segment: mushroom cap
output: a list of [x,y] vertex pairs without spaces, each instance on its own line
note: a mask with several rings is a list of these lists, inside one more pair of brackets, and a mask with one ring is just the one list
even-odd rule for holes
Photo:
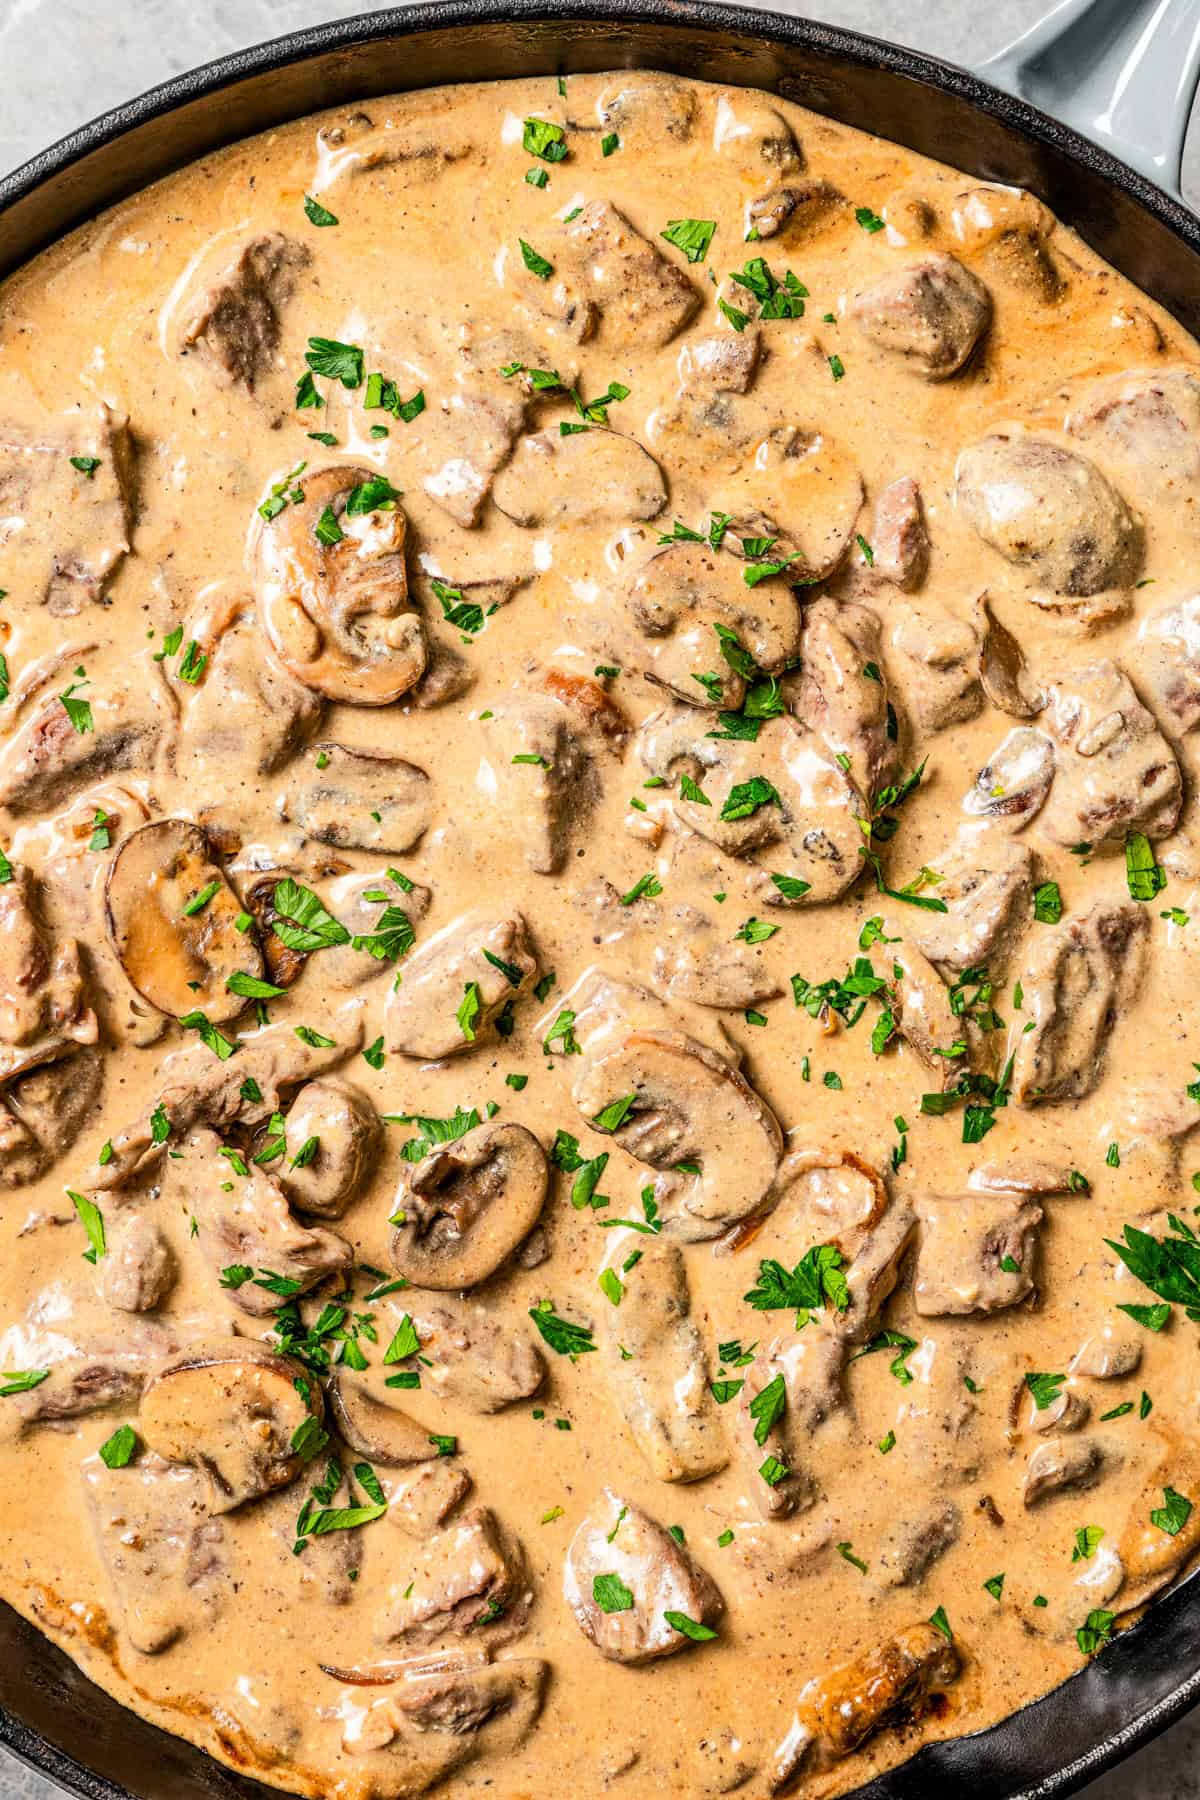
[[[303,496],[270,521],[256,519],[251,541],[251,558],[261,620],[274,650],[294,678],[331,700],[374,707],[389,704],[412,688],[426,668],[427,647],[421,618],[410,608],[405,560],[406,516],[393,499],[368,511],[348,510],[353,494],[379,478],[376,470],[350,465],[327,468],[304,476]],[[332,543],[323,542],[315,532],[328,511],[341,535]]]
[[323,1410],[320,1387],[298,1363],[250,1341],[232,1340],[210,1348],[194,1347],[167,1362],[144,1388],[138,1424],[148,1446],[168,1461],[196,1465],[209,1477],[211,1510],[222,1513],[292,1482],[303,1467],[304,1457],[296,1447],[297,1436],[309,1419],[319,1422]]
[[119,961],[134,988],[161,1011],[179,1017],[198,1008],[216,1023],[241,1013],[246,999],[227,990],[227,978],[239,971],[261,978],[265,970],[255,936],[235,928],[243,907],[214,858],[208,836],[200,827],[184,819],[167,818],[142,826],[122,841],[111,862],[105,892],[108,931]]
[[331,1420],[341,1438],[351,1450],[385,1467],[406,1467],[436,1459],[440,1453],[433,1435],[405,1412],[376,1398],[361,1384],[352,1380],[344,1370],[339,1370],[328,1382],[326,1396]]
[[540,1217],[548,1186],[548,1164],[541,1144],[531,1132],[519,1124],[489,1122],[475,1128],[453,1143],[435,1149],[419,1163],[406,1166],[397,1195],[395,1212],[404,1217],[394,1228],[391,1247],[392,1264],[414,1285],[446,1291],[470,1288],[497,1271],[526,1236]]

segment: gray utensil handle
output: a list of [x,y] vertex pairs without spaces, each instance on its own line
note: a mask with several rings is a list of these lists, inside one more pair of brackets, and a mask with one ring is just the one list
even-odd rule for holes
[[1200,0],[1062,0],[1043,21],[975,71],[985,80],[1026,100],[1096,142],[1174,196],[1179,197],[1183,147],[1200,70]]

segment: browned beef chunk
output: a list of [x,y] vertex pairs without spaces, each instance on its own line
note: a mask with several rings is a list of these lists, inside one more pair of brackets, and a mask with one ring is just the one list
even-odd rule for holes
[[844,758],[852,779],[865,796],[871,797],[894,775],[897,748],[889,731],[888,695],[882,669],[881,633],[878,619],[867,607],[820,598],[805,608],[800,650],[801,674],[788,684],[790,704],[809,729],[819,734],[836,757]]
[[1133,903],[1097,904],[1086,916],[1049,927],[1036,938],[1023,979],[1026,1008],[1035,1030],[1020,1036],[1014,1056],[1013,1092],[1018,1104],[1079,1098],[1091,1092],[1101,1075],[1109,1041],[1122,1012],[1138,991],[1145,962],[1149,924],[1146,912]]
[[1178,822],[1182,801],[1182,780],[1176,756],[1122,670],[1108,659],[1071,670],[1049,686],[1045,725],[1056,747],[1056,770],[1051,792],[1040,818],[1041,827],[1059,844],[1122,842],[1130,831],[1141,831],[1153,839],[1169,834]]
[[[106,681],[102,689],[83,688],[81,696],[90,704],[92,725],[85,733],[76,729],[59,695],[43,701],[20,722],[0,752],[0,804],[17,813],[56,809],[102,777],[125,769],[148,774],[164,731],[165,714],[152,679],[142,673],[123,681]],[[64,692],[71,685],[64,677]]]
[[433,1536],[408,1559],[403,1579],[387,1589],[373,1627],[375,1639],[382,1644],[411,1639],[430,1644],[466,1640],[488,1646],[506,1643],[523,1631],[533,1597],[522,1548],[505,1533],[490,1510],[479,1507]]
[[254,237],[242,244],[192,304],[184,326],[181,347],[187,351],[197,345],[223,381],[253,390],[257,381],[270,370],[281,336],[280,312],[293,293],[298,275],[311,259],[307,248],[276,231]]
[[876,500],[871,534],[872,566],[876,576],[907,590],[920,586],[928,566],[930,546],[919,486],[911,477],[901,477],[884,488]]
[[132,1313],[153,1310],[168,1293],[175,1280],[175,1262],[169,1246],[159,1227],[148,1214],[133,1206],[111,1214],[106,1225],[106,1250],[98,1269],[100,1293],[109,1305],[119,1310]]
[[908,267],[887,273],[855,296],[849,311],[862,332],[884,351],[907,362],[917,372],[932,380],[945,379],[963,366],[988,328],[992,314],[991,296],[979,278],[950,255],[930,254]]
[[778,1519],[812,1503],[819,1491],[823,1427],[843,1413],[846,1403],[843,1375],[848,1349],[838,1336],[814,1325],[791,1337],[777,1337],[758,1351],[737,1399],[736,1441],[750,1495],[765,1519]]
[[943,878],[935,892],[948,908],[946,914],[922,913],[911,933],[918,947],[944,978],[958,979],[967,968],[986,969],[994,981],[1002,977],[1018,941],[1031,918],[1034,871],[1033,853],[1021,842],[992,835],[978,846],[970,840],[936,859],[935,866]]
[[223,1525],[208,1515],[205,1480],[198,1472],[146,1452],[124,1468],[108,1469],[99,1456],[89,1456],[82,1465],[85,1495],[99,1554],[105,1567],[124,1634],[134,1649],[146,1655],[163,1651],[188,1632],[210,1626],[229,1591],[229,1574]]
[[434,1297],[414,1292],[405,1296],[409,1306],[396,1309],[395,1303],[386,1302],[397,1321],[409,1307],[428,1365],[422,1365],[422,1385],[471,1410],[489,1415],[537,1393],[545,1378],[545,1364],[529,1329],[503,1324],[492,1308],[441,1295]]
[[922,1316],[989,1314],[1017,1304],[1035,1290],[1036,1231],[1043,1218],[1042,1207],[1015,1196],[977,1194],[946,1197],[925,1196],[916,1203],[920,1227],[920,1246],[913,1288],[916,1310]]
[[89,602],[101,601],[130,548],[134,511],[134,456],[126,419],[102,405],[91,413],[68,414],[66,423],[35,439],[0,429],[0,518],[20,521],[21,529],[9,532],[5,546],[5,577],[11,591],[43,604],[56,616],[76,615]]
[[604,1487],[572,1539],[564,1567],[563,1594],[582,1631],[607,1659],[630,1665],[639,1665],[686,1648],[691,1640],[669,1622],[668,1613],[679,1613],[697,1624],[714,1627],[723,1610],[723,1601],[714,1583],[670,1533],[629,1500]]
[[1102,1443],[1094,1437],[1055,1437],[1038,1445],[1029,1458],[1026,1468],[1023,1498],[1025,1506],[1032,1507],[1066,1489],[1079,1489],[1093,1485],[1100,1476],[1106,1460]]
[[1173,736],[1183,736],[1200,723],[1200,595],[1191,595],[1146,617],[1138,634],[1137,673],[1164,729]]
[[1132,583],[1141,564],[1141,534],[1122,498],[1096,466],[1078,454],[1046,440],[1010,432],[996,432],[963,451],[958,461],[956,504],[970,526],[992,549],[1055,594],[1087,596]]
[[404,982],[389,994],[386,1015],[388,1048],[418,1060],[431,1060],[463,1053],[494,1035],[494,1020],[504,1007],[530,986],[538,970],[538,961],[528,942],[524,918],[518,912],[504,918],[472,911],[427,940],[405,965]]
[[[679,1246],[662,1236],[650,1237],[625,1228],[608,1232],[603,1268],[621,1284],[621,1306],[602,1309],[599,1333],[610,1395],[653,1473],[663,1481],[696,1481],[723,1467],[728,1458],[709,1384],[710,1372],[702,1338],[690,1315],[690,1297],[684,1258]],[[642,1254],[629,1271],[624,1264],[635,1250]]]

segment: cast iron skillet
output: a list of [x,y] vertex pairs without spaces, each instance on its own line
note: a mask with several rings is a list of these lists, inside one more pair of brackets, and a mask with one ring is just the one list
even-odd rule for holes
[[[1179,154],[1200,51],[1197,0],[1064,0],[1049,23],[989,67],[991,77],[1019,93],[1032,93],[1086,126],[1176,191],[1175,195],[1011,92],[919,54],[797,19],[701,0],[440,0],[300,32],[177,78],[84,127],[0,182],[0,277],[80,221],[207,151],[320,108],[420,85],[643,65],[733,85],[756,85],[982,177],[1032,189],[1121,271],[1200,335],[1200,223],[1177,198]],[[1075,1791],[1200,1701],[1200,1584],[1192,1578],[1156,1602],[1147,1616],[1061,1687],[981,1735],[926,1746],[901,1767],[858,1790],[854,1800],[917,1800],[970,1794],[972,1800],[1049,1800]],[[0,1606],[0,1743],[75,1794],[97,1800],[267,1800],[276,1792],[237,1775],[119,1706],[11,1609]],[[985,1638],[970,1645],[972,1655],[988,1657]]]

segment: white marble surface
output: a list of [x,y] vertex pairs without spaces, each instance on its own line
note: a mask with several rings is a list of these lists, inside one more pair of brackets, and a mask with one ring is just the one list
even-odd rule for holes
[[[37,0],[0,0],[0,169],[9,169],[75,126],[169,76],[233,50],[326,20],[346,18],[366,9],[361,0]],[[931,51],[954,62],[981,61],[1042,15],[1051,0],[939,0],[919,6],[908,0],[772,0],[777,9],[845,25]],[[1085,1800],[1200,1800],[1200,1711],[1085,1791]],[[61,1800],[61,1790],[0,1754],[0,1800]],[[1184,187],[1193,196],[1200,195],[1200,159],[1193,148]],[[960,1800],[947,1794],[929,1800]]]

